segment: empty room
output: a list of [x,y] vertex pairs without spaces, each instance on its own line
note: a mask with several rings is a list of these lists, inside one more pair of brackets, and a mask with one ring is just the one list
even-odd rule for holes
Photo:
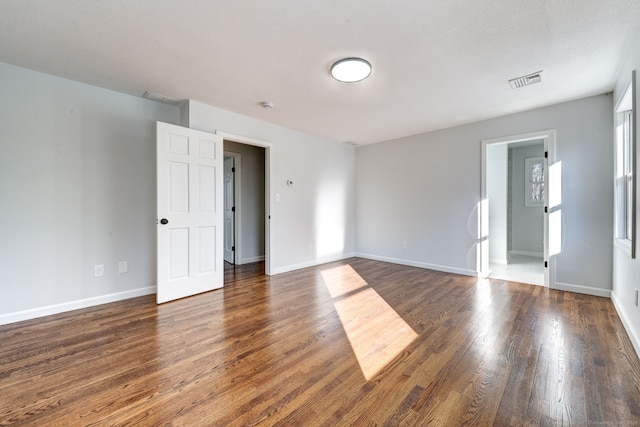
[[638,234],[637,130],[640,57],[640,4],[637,0],[489,1],[251,1],[211,0],[161,1],[3,0],[0,4],[0,420],[1,426],[273,426],[448,426],[640,426],[640,268]]

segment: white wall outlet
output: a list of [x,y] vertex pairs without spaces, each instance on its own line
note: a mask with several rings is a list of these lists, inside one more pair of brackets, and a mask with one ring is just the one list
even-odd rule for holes
[[408,248],[407,247],[407,241],[405,240],[404,239],[401,243],[401,247],[404,249]]
[[94,265],[94,277],[102,277],[104,274],[104,265]]
[[122,261],[118,263],[118,273],[122,274],[123,273],[127,273],[128,271],[128,262],[126,261]]

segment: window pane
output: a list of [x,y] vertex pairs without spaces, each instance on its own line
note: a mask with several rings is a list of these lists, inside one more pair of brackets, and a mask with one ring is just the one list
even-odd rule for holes
[[635,70],[632,74],[632,81],[616,108],[616,122],[615,145],[616,149],[615,166],[615,239],[626,240],[630,250],[629,256],[635,257],[635,248],[634,237],[635,219],[633,214],[635,194],[635,170],[634,160],[635,156],[634,125],[634,116],[635,103],[633,99],[635,75]]
[[532,183],[531,186],[531,198],[532,202],[541,203],[544,201],[544,183]]
[[532,174],[531,179],[532,182],[543,182],[544,180],[544,174],[543,163],[537,163],[532,165],[532,169],[531,174]]

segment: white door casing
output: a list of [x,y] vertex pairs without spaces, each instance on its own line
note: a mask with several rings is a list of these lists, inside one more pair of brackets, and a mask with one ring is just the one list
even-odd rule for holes
[[[556,133],[554,129],[550,129],[541,131],[507,137],[494,138],[481,141],[482,150],[481,157],[481,197],[478,206],[478,251],[477,268],[479,277],[488,277],[490,272],[489,267],[488,229],[489,207],[487,196],[487,157],[486,153],[488,145],[510,143],[542,139],[544,144],[545,158],[545,180],[544,205],[547,209],[544,215],[543,238],[543,246],[545,267],[544,272],[544,284],[554,289],[555,285],[556,255],[560,251],[549,251],[551,237],[561,238],[559,221],[562,210],[557,209],[556,220],[556,226],[549,227],[550,212],[548,208],[549,204],[550,193],[555,196],[554,189],[549,189],[549,169],[555,164],[556,152]],[[560,247],[561,243],[557,243],[553,246]],[[561,174],[557,173],[556,178]]]
[[235,157],[225,157],[224,158],[224,260],[232,264],[235,263],[235,201],[235,181],[234,177],[235,173]]
[[223,163],[223,139],[216,135],[157,121],[157,302],[160,303],[223,287],[223,201],[222,197]]
[[[272,219],[275,212],[275,194],[271,188],[271,183],[275,182],[275,157],[273,144],[268,142],[252,138],[220,131],[216,131],[216,134],[221,136],[225,140],[261,147],[265,148],[265,274],[270,275],[275,274],[275,262],[274,251],[275,234],[274,223]],[[241,198],[238,193],[242,187],[240,183],[241,178],[241,174],[236,175],[236,207],[241,203]],[[242,241],[241,234],[241,221],[236,222],[236,242]],[[242,247],[236,249],[236,257],[242,261]],[[239,156],[236,160],[237,169],[240,170],[239,163]],[[238,207],[237,212],[243,209]]]

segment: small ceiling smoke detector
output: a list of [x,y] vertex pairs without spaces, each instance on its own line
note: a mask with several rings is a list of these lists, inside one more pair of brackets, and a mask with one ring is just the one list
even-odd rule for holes
[[261,106],[265,109],[271,109],[273,108],[273,104],[272,102],[264,101],[262,103],[261,101]]
[[543,71],[542,70],[537,72],[527,75],[509,80],[510,86],[515,89],[541,82],[541,75]]
[[143,98],[171,105],[177,105],[181,103],[183,101],[178,100],[159,94],[147,91],[143,94]]

